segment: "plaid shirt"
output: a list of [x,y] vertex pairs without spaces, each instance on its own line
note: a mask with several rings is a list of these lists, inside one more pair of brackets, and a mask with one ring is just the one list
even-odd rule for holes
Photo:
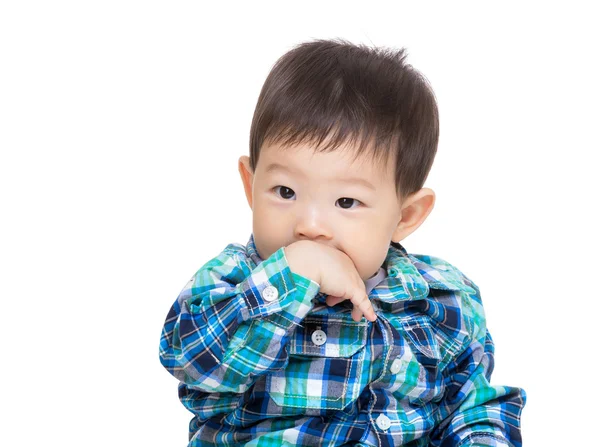
[[486,326],[479,288],[452,265],[439,258],[407,253],[402,244],[391,242],[383,267],[382,280],[367,293],[379,318],[374,322],[351,319],[352,304],[348,299],[331,307],[325,303],[326,294],[319,293],[319,284],[290,270],[283,247],[264,260],[259,257],[252,234],[247,246],[233,243],[199,269],[180,293],[167,316],[160,341],[160,362],[179,382],[179,399],[194,416],[189,425],[190,446],[412,446],[521,446],[520,415],[527,396],[521,388],[490,385],[494,361],[494,346]]

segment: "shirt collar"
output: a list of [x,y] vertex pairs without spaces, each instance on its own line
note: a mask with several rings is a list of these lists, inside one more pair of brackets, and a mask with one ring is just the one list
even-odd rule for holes
[[[383,293],[378,297],[384,301],[414,300],[423,299],[429,296],[430,289],[457,291],[462,291],[473,294],[477,292],[463,280],[463,275],[453,266],[440,258],[424,255],[407,253],[406,249],[399,243],[391,241],[386,258],[382,267],[387,270],[387,276],[384,282]],[[386,287],[393,293],[385,292]]]
[[[381,269],[376,276],[370,279],[366,283],[374,294],[382,301],[393,302],[404,300],[417,300],[426,298],[432,289],[456,291],[463,291],[473,294],[477,292],[465,282],[460,272],[450,264],[439,258],[423,255],[407,253],[406,249],[399,243],[391,241],[384,263],[380,266],[384,271],[384,275],[381,275]],[[264,260],[259,256],[252,233],[246,246],[247,255],[253,261],[255,266]],[[370,280],[382,279],[377,283]]]

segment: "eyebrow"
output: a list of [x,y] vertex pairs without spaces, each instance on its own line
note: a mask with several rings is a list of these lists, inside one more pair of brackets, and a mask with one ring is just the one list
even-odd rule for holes
[[[341,182],[348,183],[360,184],[371,190],[376,191],[376,187],[363,178],[357,177],[338,177],[337,180]],[[295,170],[289,167],[273,162],[266,167],[266,173],[273,172],[279,170],[285,171],[291,173],[297,173],[303,176],[301,172]]]

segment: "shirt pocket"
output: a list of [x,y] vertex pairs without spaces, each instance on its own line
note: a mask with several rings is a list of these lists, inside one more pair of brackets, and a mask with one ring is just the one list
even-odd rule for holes
[[426,317],[417,316],[406,319],[398,318],[393,323],[403,336],[399,341],[401,345],[401,354],[395,361],[398,369],[392,385],[394,395],[401,401],[408,401],[411,405],[422,406],[432,401],[439,401],[443,394],[441,377],[439,371],[441,356],[437,335]]
[[266,390],[271,398],[278,406],[311,409],[342,409],[350,403],[357,399],[360,394],[360,377],[365,354],[368,322],[355,322],[350,316],[309,314],[291,334],[287,346],[289,361],[286,367],[266,377]]

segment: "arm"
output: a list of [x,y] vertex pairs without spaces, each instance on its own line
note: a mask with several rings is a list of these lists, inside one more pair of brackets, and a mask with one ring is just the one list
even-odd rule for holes
[[[241,393],[250,387],[258,377],[286,366],[288,361],[287,353],[284,348],[288,341],[289,334],[312,308],[311,300],[318,293],[319,285],[310,279],[290,271],[283,246],[251,271],[240,253],[228,248],[204,265],[184,288],[171,308],[165,321],[160,342],[160,360],[164,367],[181,382],[207,392],[226,392]],[[263,292],[269,286],[269,293]]]
[[494,347],[492,338],[486,326],[478,288],[471,283],[476,291],[476,296],[470,298],[466,306],[472,315],[470,319],[474,334],[467,346],[448,365],[444,373],[444,378],[446,390],[439,409],[440,424],[431,437],[432,445],[443,447],[473,447],[477,446],[502,447],[521,447],[520,416],[526,400],[526,392],[519,388],[503,386],[491,386],[490,381],[494,365]]

